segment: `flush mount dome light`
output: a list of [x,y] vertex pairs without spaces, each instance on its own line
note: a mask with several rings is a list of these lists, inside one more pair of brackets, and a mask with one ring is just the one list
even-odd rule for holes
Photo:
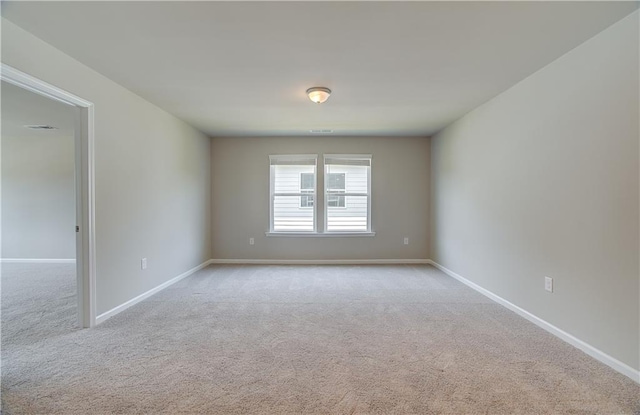
[[306,92],[310,100],[318,104],[323,103],[328,99],[331,93],[331,89],[324,87],[311,87]]

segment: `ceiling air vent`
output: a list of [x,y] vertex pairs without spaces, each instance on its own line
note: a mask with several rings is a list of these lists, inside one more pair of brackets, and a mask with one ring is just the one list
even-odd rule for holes
[[57,129],[56,127],[48,125],[25,125],[24,127],[29,129],[40,130],[53,130]]
[[329,134],[333,133],[333,130],[329,129],[315,129],[310,130],[310,133],[315,134]]

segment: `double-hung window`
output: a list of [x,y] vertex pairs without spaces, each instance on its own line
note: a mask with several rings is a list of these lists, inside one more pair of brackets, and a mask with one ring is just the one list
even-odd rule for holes
[[325,154],[323,160],[323,173],[319,177],[317,173],[318,156],[314,154],[304,155],[270,155],[270,228],[268,234],[308,236],[316,237],[327,236],[374,236],[371,227],[371,155],[349,155]]
[[317,182],[316,177],[317,155],[271,155],[270,160],[270,232],[290,232],[311,233],[316,232],[316,218]]
[[324,220],[326,233],[353,232],[371,232],[371,155],[332,155],[326,154],[324,158]]

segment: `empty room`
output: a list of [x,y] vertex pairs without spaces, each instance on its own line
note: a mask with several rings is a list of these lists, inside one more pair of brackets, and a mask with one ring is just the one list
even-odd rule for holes
[[1,413],[10,414],[640,414],[640,4],[635,1],[411,1],[256,1],[3,1],[1,5],[1,256]]

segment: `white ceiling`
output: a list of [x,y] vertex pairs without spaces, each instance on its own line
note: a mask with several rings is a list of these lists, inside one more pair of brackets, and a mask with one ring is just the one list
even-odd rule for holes
[[[2,1],[2,15],[47,42],[212,136],[307,135],[310,129],[332,129],[336,135],[430,135],[521,80],[638,8],[638,2],[12,2]],[[334,91],[327,104],[311,104],[304,91],[311,86],[327,86]]]
[[[75,111],[74,107],[64,104],[2,81],[0,89],[1,93],[1,137],[6,138],[32,138],[73,137],[74,133]],[[54,130],[34,130],[23,127],[26,125],[49,125],[57,128]]]

